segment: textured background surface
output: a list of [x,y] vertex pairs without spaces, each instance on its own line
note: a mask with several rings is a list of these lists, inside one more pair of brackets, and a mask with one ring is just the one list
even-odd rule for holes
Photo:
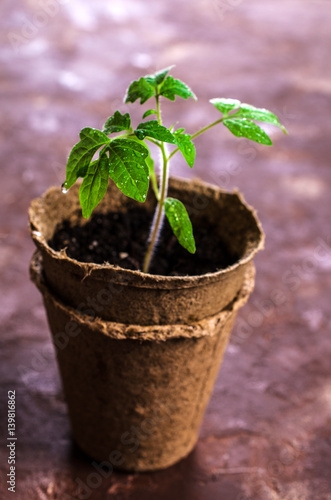
[[[193,500],[330,500],[331,420],[330,326],[331,245],[330,198],[331,69],[329,52],[331,40],[331,12],[328,0],[268,0],[229,0],[153,1],[22,0],[14,2],[3,0],[1,8],[0,138],[1,172],[0,194],[1,350],[1,452],[0,498],[14,498],[6,489],[7,451],[5,446],[7,390],[17,390],[17,498],[33,500],[82,498],[128,500],[170,499]],[[172,165],[178,176],[194,175],[227,188],[240,187],[248,201],[257,208],[267,236],[266,250],[257,257],[257,281],[255,293],[239,317],[204,421],[197,448],[186,460],[166,471],[149,474],[113,474],[101,480],[88,460],[72,445],[67,415],[40,295],[28,279],[28,263],[33,250],[27,229],[27,208],[32,197],[39,196],[48,186],[63,182],[66,157],[83,125],[98,126],[117,108],[126,111],[121,99],[131,79],[174,63],[176,76],[187,82],[199,96],[198,104],[176,101],[165,114],[168,124],[175,120],[175,109],[183,114],[181,122],[190,133],[217,113],[207,99],[224,95],[269,108],[278,114],[290,132],[289,138],[272,129],[273,148],[238,142],[225,129],[199,138],[197,162],[192,172],[181,163]],[[79,497],[78,480],[93,487]]]

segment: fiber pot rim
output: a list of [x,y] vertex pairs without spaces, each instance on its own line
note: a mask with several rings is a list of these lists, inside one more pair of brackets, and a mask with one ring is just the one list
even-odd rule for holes
[[45,281],[43,275],[43,271],[42,256],[39,250],[36,250],[32,257],[30,264],[30,275],[31,279],[43,295],[44,301],[51,302],[56,309],[61,310],[70,317],[70,321],[74,322],[78,325],[88,324],[91,331],[100,333],[112,339],[123,340],[164,342],[173,339],[193,338],[197,339],[203,337],[214,335],[218,329],[222,328],[232,314],[237,313],[240,308],[246,303],[254,287],[255,275],[255,265],[251,262],[246,271],[243,285],[235,298],[227,307],[216,314],[189,324],[140,325],[136,324],[130,325],[118,322],[105,320],[97,316],[92,317],[66,304],[50,290]]
[[[253,219],[259,236],[251,250],[233,264],[221,270],[200,275],[170,276],[145,273],[141,271],[126,269],[116,265],[81,262],[67,255],[65,249],[57,251],[50,247],[38,224],[41,220],[35,215],[44,212],[43,203],[47,198],[62,191],[57,187],[51,187],[41,196],[32,200],[29,210],[29,222],[32,238],[37,247],[43,253],[47,253],[53,260],[65,262],[69,266],[71,271],[81,277],[82,281],[93,276],[94,280],[104,281],[107,273],[107,278],[115,283],[126,285],[133,282],[135,286],[146,288],[155,288],[156,282],[158,288],[169,289],[177,289],[203,286],[216,281],[222,276],[230,273],[251,261],[257,252],[264,248],[264,233],[254,208],[247,203],[238,189],[227,191],[217,186],[195,179],[170,178],[169,187],[188,188],[192,190],[203,187],[209,193],[218,193],[236,197]],[[79,190],[79,185],[73,185],[71,191]]]

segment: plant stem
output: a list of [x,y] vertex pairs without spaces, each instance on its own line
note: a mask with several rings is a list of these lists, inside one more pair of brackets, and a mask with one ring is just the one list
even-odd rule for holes
[[157,180],[154,169],[150,168],[149,173],[150,171],[150,176],[152,184],[152,186],[155,196],[158,202],[160,199],[160,195],[158,186],[157,181]]
[[[159,235],[164,217],[164,203],[167,196],[169,172],[169,160],[180,150],[177,147],[168,157],[164,143],[162,142],[156,145],[160,146],[162,157],[162,169],[160,182],[161,186],[161,190],[160,192],[153,190],[160,195],[157,198],[157,205],[148,241],[148,247],[145,256],[143,266],[143,272],[147,273],[149,269],[151,261]],[[219,123],[223,122],[225,117],[223,117],[206,126],[194,133],[191,137],[192,140]],[[159,124],[162,125],[161,111],[160,110],[159,95],[155,94],[156,101],[157,119]]]
[[[149,269],[151,261],[159,235],[164,217],[164,203],[167,196],[169,169],[169,158],[167,158],[167,152],[164,143],[161,141],[160,146],[162,157],[162,167],[160,183],[161,184],[161,188],[157,205],[148,242],[149,242],[143,265],[143,272],[147,273]],[[160,109],[159,96],[157,93],[156,98],[157,119],[159,124],[162,125],[161,113]]]
[[[224,121],[225,117],[223,117],[204,127],[198,131],[191,135],[191,140],[193,140],[200,135],[214,126]],[[179,150],[178,146],[177,148],[172,151],[168,158],[168,162]]]

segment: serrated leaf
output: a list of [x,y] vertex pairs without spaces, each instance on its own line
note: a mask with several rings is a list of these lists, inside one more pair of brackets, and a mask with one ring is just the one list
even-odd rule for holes
[[[151,182],[152,181],[155,192],[158,192],[157,180],[156,178],[154,166],[154,161],[151,155],[150,149],[146,143],[143,143],[143,145],[146,149],[148,151],[148,155],[145,159],[145,161],[148,167],[150,178]],[[139,145],[142,142],[135,136],[130,136],[130,140],[137,141]]]
[[149,171],[146,162],[149,151],[144,145],[134,140],[128,139],[115,139],[110,144],[108,148],[109,154],[109,174],[111,178],[122,192],[126,195],[140,202],[144,202],[146,198],[149,185]]
[[142,76],[138,81],[133,81],[130,85],[125,98],[125,103],[134,102],[140,98],[140,104],[144,104],[147,100],[155,94],[155,90],[153,86]]
[[163,142],[172,143],[170,144],[175,144],[175,139],[173,135],[165,126],[161,125],[155,120],[150,120],[152,121],[143,122],[139,124],[134,132],[138,139],[143,140],[147,136]]
[[196,96],[188,86],[183,82],[177,79],[175,79],[171,76],[168,76],[163,82],[160,87],[159,94],[169,99],[175,101],[176,95],[184,99],[191,97],[195,100],[197,100]]
[[145,142],[141,143],[143,142],[135,136],[133,135],[131,135],[129,140],[137,142],[138,144],[142,144],[148,153],[148,155],[144,158],[147,165],[149,169],[150,172],[152,168],[153,170],[154,168],[154,161],[152,158],[150,150],[148,146]]
[[122,115],[119,111],[116,111],[113,115],[106,120],[103,130],[104,133],[108,135],[109,134],[122,131],[125,130],[130,130],[131,124],[130,114],[126,113]]
[[81,141],[74,146],[69,156],[66,168],[66,178],[65,183],[66,189],[69,189],[76,181],[79,177],[85,177],[89,165],[94,155],[100,147],[110,142],[110,139],[102,132],[96,129],[86,127],[80,131],[80,137]]
[[183,133],[185,129],[179,129],[173,133],[176,141],[176,144],[190,167],[192,168],[194,164],[196,151],[195,146],[191,139],[191,135]]
[[144,77],[148,83],[149,83],[155,87],[157,87],[157,85],[160,85],[164,80],[169,71],[175,66],[173,65],[169,67],[168,67],[157,72],[151,75],[148,75]]
[[280,122],[278,118],[275,114],[268,110],[263,108],[257,108],[251,105],[244,103],[242,103],[239,110],[235,114],[236,118],[238,116],[244,117],[249,119],[272,124],[281,128],[284,133],[287,133],[286,129]]
[[144,113],[142,117],[143,119],[153,114],[157,114],[157,111],[153,109],[150,109],[148,110]]
[[224,120],[223,124],[230,130],[232,134],[238,137],[244,137],[261,144],[268,145],[272,145],[272,141],[265,131],[253,122],[245,118],[231,118]]
[[109,165],[109,161],[107,156],[105,153],[100,155],[98,160],[91,162],[79,190],[79,198],[82,209],[83,218],[89,218],[94,209],[102,199],[106,193],[109,179],[109,175],[108,171]]
[[176,199],[172,198],[166,198],[164,203],[165,213],[172,229],[180,244],[187,250],[192,254],[196,252],[195,241],[194,239],[192,225],[185,207],[182,202]]
[[241,104],[239,100],[235,99],[223,98],[214,98],[209,101],[210,102],[215,106],[216,110],[217,109],[223,113],[223,114],[227,114],[230,111],[234,109],[239,108],[240,104]]

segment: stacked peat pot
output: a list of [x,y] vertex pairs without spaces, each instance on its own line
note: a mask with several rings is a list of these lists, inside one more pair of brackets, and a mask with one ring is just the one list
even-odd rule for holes
[[[37,248],[31,262],[31,277],[42,293],[55,347],[75,440],[88,455],[99,461],[109,460],[120,469],[141,471],[166,468],[187,455],[196,443],[200,424],[212,390],[237,311],[246,301],[254,285],[254,268],[252,260],[257,251],[263,247],[263,232],[254,212],[237,192],[229,193],[201,182],[170,179],[169,195],[181,200],[189,211],[194,227],[207,220],[216,225],[229,253],[236,256],[236,262],[227,268],[203,275],[181,276],[152,275],[107,264],[103,265],[79,262],[67,256],[65,250],[55,251],[48,244],[59,224],[66,219],[72,224],[84,224],[78,198],[78,186],[73,186],[65,197],[60,189],[52,188],[42,197],[33,201],[30,210],[30,229]],[[137,203],[110,186],[109,191],[97,208],[96,212],[126,211]],[[154,201],[150,198],[144,203],[149,212],[153,211]]]

